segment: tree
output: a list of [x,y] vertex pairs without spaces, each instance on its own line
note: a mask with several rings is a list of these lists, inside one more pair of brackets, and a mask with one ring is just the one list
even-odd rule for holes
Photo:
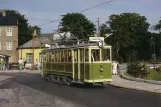
[[87,38],[89,34],[90,35],[94,34],[94,32],[96,29],[95,30],[95,25],[86,18],[86,16],[80,13],[69,13],[67,14],[63,17],[61,21],[62,21],[61,24],[62,28],[60,29],[62,32],[66,32],[69,31],[77,37],[81,39],[83,38]]
[[[109,17],[109,21],[107,21],[107,25],[108,24],[110,28],[113,33],[113,35],[108,38],[107,38],[106,42],[111,44],[112,45],[114,50],[113,53],[117,56],[118,56],[120,52],[124,58],[125,59],[131,60],[133,58],[137,58],[138,52],[138,51],[141,47],[142,50],[144,48],[139,46],[143,45],[144,38],[146,35],[149,27],[149,23],[145,21],[147,21],[147,20],[145,16],[140,16],[139,14],[135,13],[123,13],[119,15],[118,14],[114,14]],[[120,50],[121,48],[121,52]]]
[[38,32],[39,34],[41,30],[39,27],[35,26],[33,26],[33,27],[28,24],[28,21],[23,14],[22,16],[18,11],[12,10],[6,10],[7,14],[16,14],[18,18],[18,46],[20,46],[24,44],[26,42],[32,39],[32,34],[34,29],[36,29]]
[[159,20],[158,25],[157,23],[154,27],[154,29],[159,31],[161,34],[161,20]]
[[100,27],[100,34],[102,37],[106,35],[104,34],[111,33],[111,31],[110,27],[107,26],[107,24],[102,24]]
[[34,32],[35,29],[38,36],[39,35],[41,34],[41,28],[40,28],[37,26],[29,26],[29,28],[31,31],[31,33]]

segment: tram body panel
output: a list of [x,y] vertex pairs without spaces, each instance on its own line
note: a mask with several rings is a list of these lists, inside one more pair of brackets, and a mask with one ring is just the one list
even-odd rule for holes
[[105,80],[109,81],[113,80],[111,79],[112,77],[111,63],[105,62],[107,63],[94,63],[88,64],[88,67],[86,67],[85,74],[85,82],[95,82],[99,81],[99,82],[103,81],[107,81]]

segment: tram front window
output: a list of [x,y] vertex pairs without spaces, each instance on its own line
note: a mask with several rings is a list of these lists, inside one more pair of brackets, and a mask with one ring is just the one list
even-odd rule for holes
[[102,49],[102,61],[110,61],[110,49]]
[[91,57],[91,61],[100,61],[100,49],[93,49],[91,50],[92,56]]

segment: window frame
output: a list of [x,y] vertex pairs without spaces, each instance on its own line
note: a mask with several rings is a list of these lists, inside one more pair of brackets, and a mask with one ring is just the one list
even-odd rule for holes
[[12,36],[13,29],[11,28],[6,28],[6,36]]
[[10,41],[6,42],[6,50],[12,50],[12,46],[13,46],[12,42],[8,42]]
[[[28,63],[32,63],[33,59],[33,54],[31,53],[26,53],[26,62]],[[29,61],[28,59],[27,55],[28,56],[29,54]]]

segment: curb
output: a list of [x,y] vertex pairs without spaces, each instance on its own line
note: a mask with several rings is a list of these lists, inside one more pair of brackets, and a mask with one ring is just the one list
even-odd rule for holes
[[161,94],[161,92],[153,91],[148,90],[144,89],[135,88],[127,87],[119,85],[113,84],[106,84],[113,87],[128,89],[131,90],[136,90],[141,91],[154,93],[159,94]]
[[0,86],[6,81],[12,78],[13,77],[10,77],[5,79],[1,81],[0,82]]
[[142,79],[138,78],[137,78],[126,76],[122,73],[120,73],[120,76],[121,78],[133,81],[143,82],[152,84],[161,85],[161,81],[147,80]]

